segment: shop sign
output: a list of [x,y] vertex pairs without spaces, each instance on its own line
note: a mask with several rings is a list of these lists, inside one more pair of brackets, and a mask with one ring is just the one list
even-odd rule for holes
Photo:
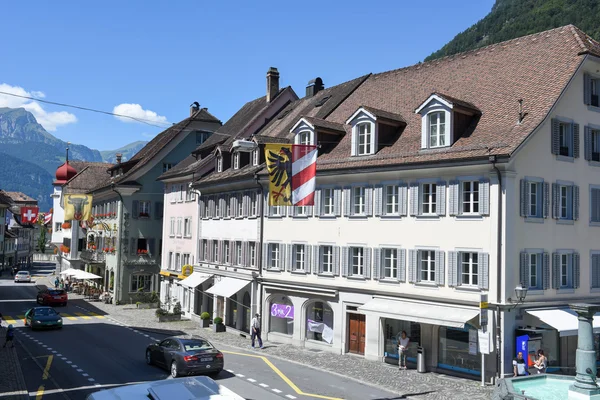
[[281,318],[293,319],[294,317],[294,307],[290,305],[280,304],[274,303],[271,307],[271,316]]

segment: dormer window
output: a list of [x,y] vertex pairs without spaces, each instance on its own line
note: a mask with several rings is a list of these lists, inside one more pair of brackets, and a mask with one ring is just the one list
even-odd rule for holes
[[222,156],[218,156],[217,159],[217,172],[222,172],[223,170],[223,160]]
[[406,123],[402,117],[396,113],[365,106],[360,106],[345,123],[352,126],[352,138],[351,156],[357,156],[374,155],[384,147],[389,146],[396,141]]
[[295,140],[296,144],[303,145],[312,145],[313,143],[312,137],[314,133],[310,130],[304,130],[299,133],[296,136]]
[[240,168],[240,154],[239,152],[235,152],[233,156],[233,168],[236,170]]
[[357,155],[361,156],[373,154],[374,142],[374,129],[372,128],[373,124],[369,122],[364,122],[366,123],[361,123],[356,126],[357,144]]
[[428,125],[428,147],[441,147],[446,146],[446,111],[438,111],[436,112],[432,112],[427,115]]
[[253,166],[257,166],[259,163],[259,150],[257,147],[256,149],[252,151],[252,164]]

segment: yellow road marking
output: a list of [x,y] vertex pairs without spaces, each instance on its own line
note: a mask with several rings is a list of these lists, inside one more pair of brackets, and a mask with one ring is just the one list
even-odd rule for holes
[[61,313],[60,315],[65,318],[66,318],[70,320],[77,320],[77,318],[70,315],[71,314]]
[[[47,361],[44,371],[43,370],[42,380],[47,380],[49,376],[49,372],[53,359],[53,355],[49,355]],[[36,393],[36,400],[40,400],[42,399],[44,394],[45,387],[42,383],[42,385],[40,385]]]
[[222,351],[222,353],[227,354],[231,354],[256,358],[262,359],[278,376],[294,390],[297,394],[306,396],[311,397],[329,400],[343,400],[343,399],[314,394],[306,393],[301,390],[286,376],[269,360],[264,356],[255,355],[243,353],[227,351]]
[[85,315],[87,314],[79,313],[74,313],[78,316],[84,319],[92,319],[92,317]]
[[90,312],[89,313],[89,314],[97,318],[105,318],[105,316],[100,315],[96,313]]
[[7,323],[11,324],[15,324],[17,322],[9,316],[3,316],[3,318]]
[[36,396],[36,400],[41,400],[43,396],[45,387],[43,386],[45,385],[40,385],[40,386],[37,391]]
[[20,319],[25,319],[25,315],[18,315],[17,318]]

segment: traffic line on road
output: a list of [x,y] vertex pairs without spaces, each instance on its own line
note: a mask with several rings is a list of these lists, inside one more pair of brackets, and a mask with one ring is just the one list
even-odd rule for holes
[[89,320],[93,318],[82,313],[76,313],[74,314],[84,319]]
[[67,319],[76,321],[77,319],[77,318],[69,314],[65,313],[61,313],[60,315],[64,318],[68,318]]
[[[42,378],[43,381],[47,380],[49,376],[49,371],[51,367],[54,356],[53,355],[49,355],[48,357],[47,355],[47,360],[46,365],[43,371]],[[43,385],[40,385],[36,393],[36,400],[41,400],[44,394],[45,388],[45,384],[41,384]]]

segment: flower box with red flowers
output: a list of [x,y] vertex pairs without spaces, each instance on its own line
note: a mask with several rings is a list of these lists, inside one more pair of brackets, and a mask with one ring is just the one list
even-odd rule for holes
[[148,250],[138,249],[137,252],[138,255],[148,255]]

